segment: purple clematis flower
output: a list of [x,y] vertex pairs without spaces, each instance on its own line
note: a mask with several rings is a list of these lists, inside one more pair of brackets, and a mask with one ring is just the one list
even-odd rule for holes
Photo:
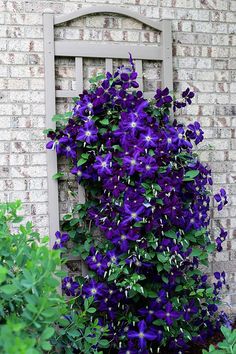
[[222,249],[222,244],[225,240],[227,238],[228,232],[226,231],[222,228],[221,227],[220,231],[221,229],[219,237],[216,238],[216,244],[218,253],[219,252],[221,252],[223,248]]
[[152,156],[149,156],[145,157],[141,157],[140,159],[140,163],[137,169],[140,173],[143,179],[144,178],[150,178],[154,177],[155,174],[158,169],[158,167],[155,158],[151,157]]
[[168,325],[171,326],[175,320],[177,320],[181,315],[182,314],[178,311],[173,310],[173,307],[171,303],[167,303],[165,307],[165,311],[163,310],[157,310],[156,313],[156,317],[161,319],[165,320]]
[[91,279],[88,283],[84,284],[82,288],[82,292],[86,297],[90,297],[93,296],[95,300],[99,300],[98,299],[103,297],[106,291],[106,288],[104,284],[96,282],[94,279]]
[[219,212],[220,211],[224,208],[222,207],[225,206],[228,202],[226,193],[225,189],[221,188],[220,191],[221,192],[216,194],[215,193],[214,198],[218,204],[217,208]]
[[90,251],[90,255],[86,258],[86,262],[90,269],[94,270],[98,275],[103,276],[104,274],[104,273],[108,267],[107,261],[106,258],[93,247],[91,247]]
[[193,124],[189,124],[188,126],[188,130],[187,130],[186,134],[190,139],[194,140],[196,145],[203,141],[204,137],[204,133],[200,126],[199,122],[194,122]]
[[122,227],[124,225],[126,225],[132,222],[137,222],[142,220],[142,218],[140,215],[144,214],[145,208],[146,207],[142,206],[134,208],[131,208],[130,205],[126,204],[124,206],[124,211],[125,215],[124,218],[121,223]]
[[152,129],[148,128],[147,131],[148,132],[142,133],[140,135],[140,143],[146,148],[155,148],[157,145],[158,136]]
[[114,250],[111,250],[106,253],[106,257],[108,260],[108,261],[107,265],[110,266],[112,264],[118,264],[119,262],[118,254],[116,250],[117,249],[112,249]]
[[112,236],[111,241],[112,243],[119,246],[121,251],[124,252],[126,252],[129,248],[129,241],[136,241],[140,236],[135,229],[126,227],[124,227],[121,225]]
[[72,277],[65,277],[62,282],[62,290],[64,291],[67,296],[76,296],[77,294],[77,290],[79,287],[79,283],[73,281]]
[[172,98],[169,94],[169,90],[170,89],[166,88],[162,90],[158,88],[156,91],[156,95],[154,97],[156,100],[156,105],[157,107],[161,107],[165,104],[168,104],[172,102]]
[[163,289],[161,290],[157,293],[157,297],[154,301],[158,304],[159,309],[161,305],[162,307],[162,305],[167,303],[167,292]]
[[66,233],[61,234],[60,231],[55,232],[56,240],[54,244],[53,249],[57,249],[64,248],[66,244],[69,239],[69,235]]
[[90,144],[97,141],[98,139],[98,135],[97,137],[98,130],[96,126],[95,125],[94,121],[91,120],[87,122],[80,128],[76,138],[76,140],[81,141],[83,141],[89,144]]
[[190,320],[192,315],[198,313],[198,309],[195,304],[194,300],[193,299],[186,305],[184,305],[184,309],[183,318],[187,321],[189,321]]
[[112,171],[111,169],[112,163],[111,158],[112,160],[112,155],[113,154],[109,153],[108,154],[102,157],[103,156],[98,156],[96,157],[96,161],[93,166],[93,168],[97,170],[97,172],[100,176],[111,175]]
[[140,349],[145,349],[146,345],[146,341],[153,341],[155,340],[157,336],[153,328],[147,329],[147,326],[144,320],[143,320],[138,323],[138,329],[137,331],[133,330],[129,330],[127,336],[128,334],[128,338],[133,339],[138,339],[139,345],[142,348]]
[[135,152],[133,156],[125,156],[123,159],[123,164],[126,169],[127,169],[127,173],[130,175],[132,175],[139,170],[140,160],[140,152],[138,151],[136,152]]

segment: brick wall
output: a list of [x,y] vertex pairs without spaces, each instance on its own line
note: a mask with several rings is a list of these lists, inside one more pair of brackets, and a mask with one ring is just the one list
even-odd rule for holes
[[[229,230],[229,238],[222,253],[217,254],[213,260],[212,269],[227,269],[230,287],[228,299],[232,304],[236,304],[236,273],[234,269],[236,265],[236,142],[235,138],[236,114],[236,0],[78,0],[72,1],[0,0],[0,120],[0,200],[4,201],[20,199],[24,202],[24,214],[36,224],[40,232],[44,234],[48,232],[47,201],[47,176],[45,147],[45,141],[42,131],[45,127],[43,45],[42,12],[47,8],[51,8],[57,13],[66,13],[74,11],[81,7],[101,4],[122,5],[153,19],[172,19],[174,80],[175,88],[179,90],[189,85],[196,91],[196,98],[193,105],[184,112],[186,122],[198,118],[204,128],[207,139],[206,143],[212,145],[211,149],[202,148],[201,159],[210,162],[215,180],[214,190],[223,185],[229,193],[230,203],[221,215],[213,211],[213,231],[221,224]],[[59,28],[56,33],[57,38],[66,37],[76,39],[154,43],[158,40],[158,35],[148,28],[142,28],[138,22],[117,16],[95,16],[80,20],[74,23],[73,29]],[[70,85],[66,80],[71,77],[71,84],[73,88],[73,68],[69,64],[63,69],[57,69],[57,86]],[[68,103],[58,102],[58,109],[63,109]],[[147,68],[148,75],[152,77],[152,73],[155,68]],[[88,76],[94,69],[87,65]]]

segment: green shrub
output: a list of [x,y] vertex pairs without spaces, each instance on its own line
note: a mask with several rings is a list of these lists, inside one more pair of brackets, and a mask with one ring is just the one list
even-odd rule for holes
[[25,226],[21,223],[16,229],[15,224],[22,221],[22,217],[16,216],[21,204],[18,200],[16,203],[0,204],[0,354],[34,354],[47,352],[54,353],[58,352],[67,354],[72,353],[72,347],[78,349],[80,353],[98,353],[96,348],[99,341],[101,346],[107,345],[108,341],[101,339],[102,332],[97,320],[91,321],[91,314],[95,310],[92,306],[93,298],[89,298],[80,309],[73,307],[75,299],[69,299],[59,294],[58,289],[61,279],[65,274],[60,270],[62,263],[61,250],[49,250],[47,237],[40,239],[39,234],[33,231],[32,224],[28,222]]
[[236,354],[236,329],[232,330],[226,327],[222,326],[221,328],[221,332],[222,332],[225,338],[223,341],[217,344],[217,349],[212,345],[210,345],[209,350],[210,351],[203,350],[203,354],[209,354],[207,353],[216,354]]
[[13,234],[11,231],[12,224],[18,223],[23,219],[17,216],[17,212],[20,207],[20,202],[5,204],[0,204],[0,258],[1,262],[0,273],[0,352],[11,354],[19,353],[26,354],[40,353],[44,350],[51,350],[50,338],[54,335],[55,330],[51,324],[57,321],[65,310],[65,300],[56,292],[60,282],[55,278],[56,270],[60,265],[60,252],[49,250],[47,246],[48,238],[39,239],[39,234],[33,231],[31,223],[21,224]]

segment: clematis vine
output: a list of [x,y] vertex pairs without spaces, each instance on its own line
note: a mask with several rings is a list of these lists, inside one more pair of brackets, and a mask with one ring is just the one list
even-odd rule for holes
[[[56,232],[56,241],[53,248],[64,255],[68,243],[68,249],[73,255],[82,259],[87,276],[70,274],[63,279],[62,290],[66,295],[74,297],[73,305],[77,312],[90,297],[94,300],[91,321],[97,321],[104,339],[108,339],[110,352],[116,354],[139,354],[164,352],[169,353],[187,353],[191,341],[203,345],[208,337],[223,324],[229,324],[226,314],[219,313],[220,293],[225,284],[226,273],[215,272],[216,281],[211,285],[208,276],[203,273],[202,265],[207,266],[210,252],[222,251],[228,233],[219,224],[219,233],[214,241],[210,227],[210,204],[213,197],[220,212],[229,202],[224,188],[212,197],[212,181],[210,168],[199,160],[194,147],[204,141],[204,133],[199,122],[194,120],[186,127],[173,116],[173,111],[182,110],[193,101],[194,94],[189,87],[177,98],[173,98],[168,88],[157,88],[153,99],[146,99],[139,87],[134,61],[130,55],[130,66],[119,66],[113,75],[109,73],[92,79],[90,90],[85,90],[77,97],[69,119],[64,119],[55,131],[49,131],[47,147],[67,159],[72,178],[85,189],[86,202],[82,204],[76,202],[71,212],[64,217],[61,225],[63,232]],[[76,198],[78,189],[70,191]]]

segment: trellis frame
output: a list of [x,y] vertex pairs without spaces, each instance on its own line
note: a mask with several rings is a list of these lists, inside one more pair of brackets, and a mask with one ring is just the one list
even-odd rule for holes
[[[66,15],[55,15],[52,10],[45,10],[43,15],[44,35],[45,94],[46,116],[46,128],[56,129],[56,123],[51,120],[56,111],[56,97],[76,97],[83,89],[83,57],[94,58],[105,58],[106,71],[112,71],[112,59],[128,59],[128,52],[131,52],[136,64],[136,68],[139,74],[139,79],[140,89],[143,89],[142,68],[142,60],[153,60],[162,61],[162,87],[168,87],[171,91],[173,87],[172,68],[172,43],[171,24],[169,20],[154,21],[122,7],[118,7],[106,6],[87,7]],[[114,44],[99,43],[99,46],[95,47],[95,43],[73,40],[61,40],[55,41],[54,36],[54,27],[61,24],[84,16],[105,13],[117,14],[132,18],[160,32],[161,34],[161,46],[153,46],[143,45],[139,43],[130,45],[122,43]],[[57,157],[56,152],[48,150],[47,156],[48,190],[48,203],[50,246],[52,247],[55,241],[55,233],[59,228],[59,214],[58,181],[51,178],[57,171]],[[75,57],[76,85],[76,90],[55,90],[55,56]],[[148,97],[153,95],[153,92],[149,92],[144,95]],[[81,194],[81,203],[83,200],[83,194]]]

